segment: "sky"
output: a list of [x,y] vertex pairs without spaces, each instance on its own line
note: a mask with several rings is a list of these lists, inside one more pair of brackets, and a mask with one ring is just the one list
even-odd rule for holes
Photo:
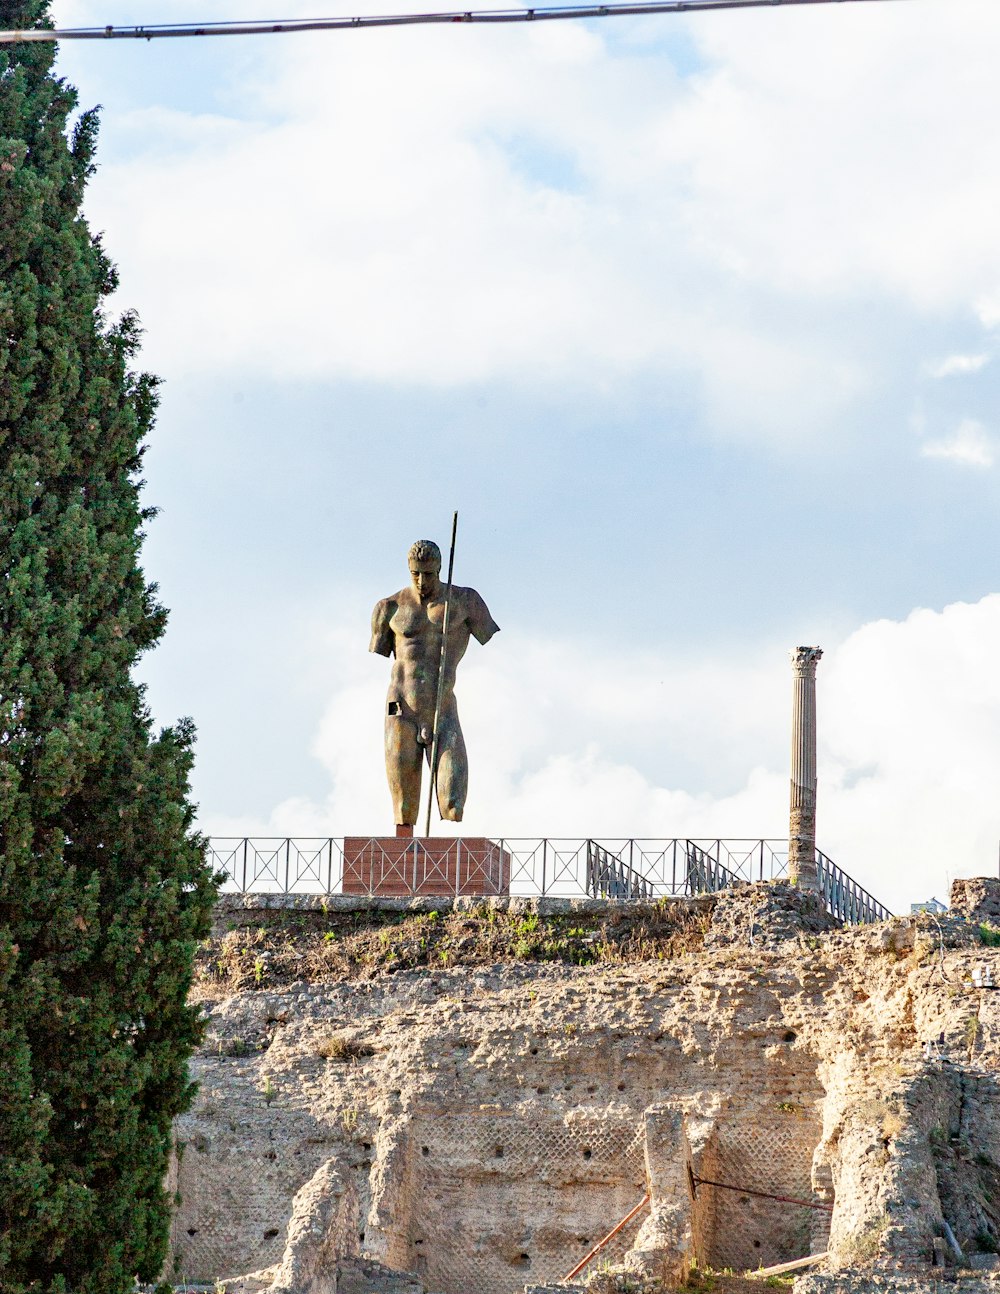
[[[388,662],[366,652],[372,605],[407,582],[406,551],[417,537],[447,543],[452,510],[460,512],[456,581],[479,589],[503,631],[484,649],[472,643],[457,680],[471,771],[464,835],[783,837],[787,832],[792,646],[819,645],[819,847],[893,909],[946,893],[954,876],[996,874],[1000,833],[1000,572],[998,566],[1000,335],[1000,10],[994,0],[913,0],[498,27],[450,26],[199,40],[64,43],[58,67],[103,114],[99,162],[85,211],[122,273],[112,310],[137,309],[146,330],[142,364],[163,378],[161,413],[146,456],[146,502],[157,507],[143,563],[172,613],[165,641],[141,665],[157,722],[191,714],[200,730],[193,790],[209,836],[391,834],[380,737]],[[54,0],[57,25],[300,17],[383,10],[378,0],[220,1]]]

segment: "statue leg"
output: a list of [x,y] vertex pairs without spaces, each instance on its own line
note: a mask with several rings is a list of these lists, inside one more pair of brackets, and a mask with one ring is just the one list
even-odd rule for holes
[[442,819],[458,822],[462,820],[467,793],[468,779],[468,767],[466,749],[456,706],[452,705],[442,717],[439,732],[439,747],[437,789],[438,806]]
[[418,743],[416,726],[413,721],[398,714],[388,713],[385,722],[385,756],[387,777],[392,798],[395,824],[412,826],[416,824],[419,814],[423,747]]

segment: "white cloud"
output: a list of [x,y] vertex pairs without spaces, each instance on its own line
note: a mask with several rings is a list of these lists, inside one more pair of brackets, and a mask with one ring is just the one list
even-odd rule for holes
[[1000,15],[993,5],[961,0],[944,10],[903,11],[890,7],[822,10],[792,18],[788,13],[768,13],[759,21],[733,21],[733,15],[712,15],[696,28],[717,66],[672,120],[663,147],[694,172],[703,206],[701,232],[744,273],[799,290],[818,289],[833,295],[862,292],[866,285],[893,290],[922,309],[968,305],[983,293],[983,275],[991,290],[996,287],[1000,261],[985,200],[995,199],[995,178],[982,173],[983,151],[995,157],[1000,146],[975,120],[997,91],[991,67],[1000,39]]
[[978,372],[989,363],[991,357],[987,354],[971,354],[967,355],[957,354],[948,357],[929,366],[929,373],[936,378],[943,378],[956,375],[963,375]]
[[[534,642],[511,634],[465,660],[458,688],[472,767],[465,835],[630,837],[780,837],[787,829],[788,775],[786,762],[791,684],[786,651],[689,663],[644,654],[596,655],[570,642]],[[897,908],[945,891],[952,876],[992,872],[1000,824],[996,790],[1000,779],[1000,594],[937,611],[917,610],[903,622],[877,621],[828,647],[818,675],[820,751],[819,846],[877,897]],[[321,804],[297,798],[279,805],[255,829],[265,834],[333,835],[392,832],[382,764],[380,717],[386,679],[382,660],[361,661],[346,636],[334,636],[330,643],[337,675],[343,678],[320,723],[315,748],[331,777],[331,796]],[[725,785],[710,794],[702,767],[714,757],[729,770]],[[217,834],[243,834],[252,824],[208,820],[202,827]],[[612,753],[624,735],[648,752],[642,760]],[[659,771],[689,753],[689,766],[668,781]]]
[[[90,209],[124,270],[127,298],[142,305],[150,364],[163,371],[248,370],[286,377],[342,377],[439,385],[498,379],[587,384],[647,370],[694,376],[714,424],[806,440],[876,381],[877,360],[851,325],[823,323],[825,310],[866,309],[874,293],[922,311],[964,309],[1000,290],[1000,252],[991,218],[1000,200],[1000,142],[991,127],[999,109],[1000,10],[986,0],[958,0],[941,9],[834,7],[827,13],[703,14],[634,26],[630,45],[611,45],[608,27],[563,24],[507,29],[433,27],[254,42],[228,95],[232,120],[152,108],[107,122],[130,159],[104,166],[94,183]],[[706,70],[682,79],[655,43],[682,29],[709,60]]]
[[995,442],[979,421],[968,419],[962,421],[953,434],[946,439],[929,442],[921,447],[920,454],[925,457],[944,459],[971,467],[988,468],[994,465],[996,454]]

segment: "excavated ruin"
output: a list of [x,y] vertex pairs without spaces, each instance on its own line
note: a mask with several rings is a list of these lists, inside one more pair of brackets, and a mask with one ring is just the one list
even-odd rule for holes
[[208,1016],[207,1036],[194,1064],[200,1095],[177,1129],[173,1278],[252,1294],[512,1294],[555,1287],[649,1192],[649,1202],[569,1287],[611,1291],[673,1289],[697,1268],[745,1272],[825,1252],[825,1260],[791,1279],[802,1294],[934,1289],[943,1278],[971,1291],[1000,1290],[996,1252],[1000,1244],[1000,1004],[987,983],[1000,977],[992,920],[1000,918],[1000,883],[959,882],[950,916],[901,918],[879,926],[837,929],[812,898],[783,883],[747,886],[716,897],[646,906],[563,900],[411,901],[225,899],[215,935],[201,954],[196,993]]

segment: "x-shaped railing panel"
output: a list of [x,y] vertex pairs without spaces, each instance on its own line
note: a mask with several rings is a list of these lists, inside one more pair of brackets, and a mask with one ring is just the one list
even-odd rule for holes
[[[344,838],[215,838],[209,840],[208,861],[227,878],[223,889],[240,892],[285,893],[391,893],[397,895],[509,894],[522,896],[656,898],[719,890],[740,883],[780,879],[788,874],[788,842],[779,839],[583,838],[455,838],[449,842],[379,838],[351,838],[353,854],[346,860]],[[823,854],[817,851],[817,867],[823,900],[834,915],[849,923],[883,920],[889,911]]]

